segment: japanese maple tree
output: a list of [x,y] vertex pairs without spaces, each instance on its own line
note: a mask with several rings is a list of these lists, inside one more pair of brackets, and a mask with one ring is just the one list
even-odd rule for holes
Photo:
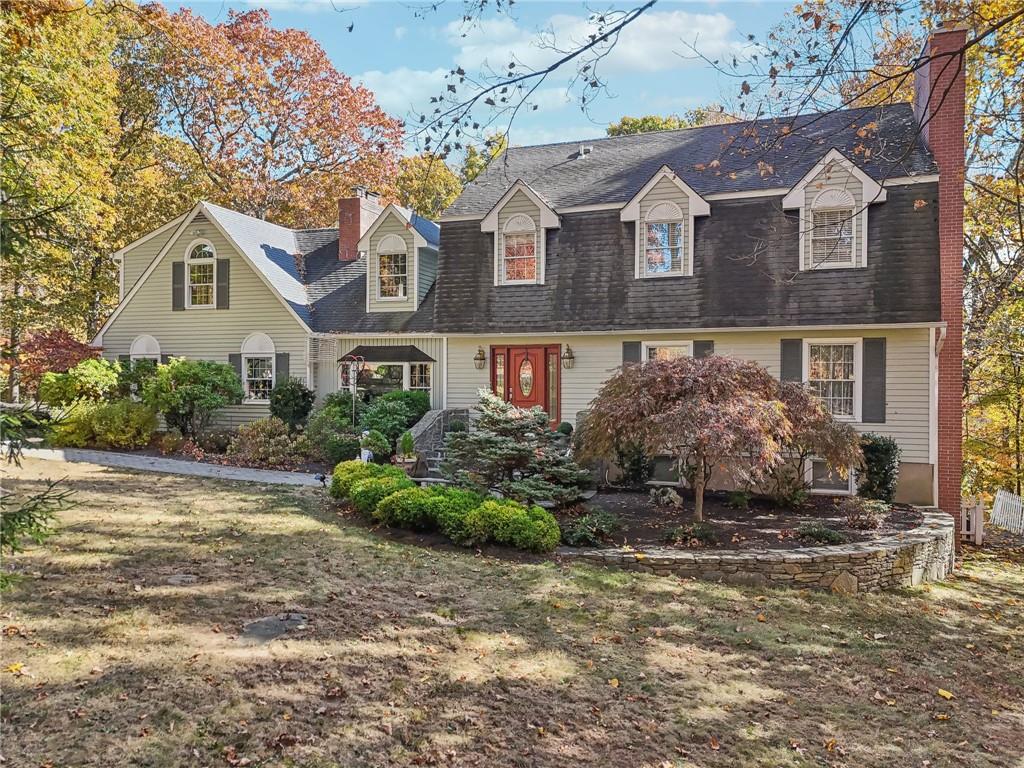
[[162,66],[167,76],[165,94],[170,129],[194,148],[222,203],[246,213],[293,226],[325,225],[336,217],[336,199],[355,183],[386,190],[396,172],[403,127],[376,104],[373,93],[334,68],[321,46],[304,30],[273,28],[266,10],[230,11],[225,23],[212,24],[186,8],[170,15],[155,7],[156,23],[168,37]]
[[[704,491],[714,469],[719,468],[744,483],[758,480],[783,460],[783,447],[792,433],[784,404],[778,397],[777,381],[759,364],[714,355],[702,358],[684,357],[672,360],[657,360],[625,366],[608,380],[592,403],[582,426],[582,454],[589,457],[613,457],[616,444],[632,443],[642,447],[649,455],[664,454],[675,456],[681,476],[691,477],[696,499],[695,519],[703,519]],[[744,461],[733,460],[742,454]]]

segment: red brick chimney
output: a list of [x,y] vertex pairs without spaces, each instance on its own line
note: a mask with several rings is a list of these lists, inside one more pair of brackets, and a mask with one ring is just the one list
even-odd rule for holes
[[936,30],[929,38],[922,55],[929,62],[916,72],[914,111],[923,133],[923,137],[935,158],[939,171],[939,247],[941,298],[941,319],[947,325],[938,358],[938,384],[937,505],[956,520],[956,543],[959,550],[960,510],[962,470],[963,315],[964,189],[965,157],[965,56],[966,28],[947,23]]
[[354,261],[359,258],[358,241],[384,209],[380,204],[378,195],[360,185],[353,188],[353,197],[339,199],[339,244],[338,259],[344,262]]

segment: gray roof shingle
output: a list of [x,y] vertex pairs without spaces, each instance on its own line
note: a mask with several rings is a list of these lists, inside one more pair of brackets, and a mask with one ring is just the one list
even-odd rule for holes
[[[909,103],[884,106],[600,139],[510,148],[470,185],[445,212],[445,216],[485,215],[517,179],[521,179],[557,208],[629,201],[662,166],[667,165],[700,195],[792,187],[834,146],[875,179],[936,173],[937,167],[930,153],[918,137],[918,128]],[[584,159],[577,155],[581,143],[593,148]],[[877,123],[877,130],[862,131],[869,123]]]

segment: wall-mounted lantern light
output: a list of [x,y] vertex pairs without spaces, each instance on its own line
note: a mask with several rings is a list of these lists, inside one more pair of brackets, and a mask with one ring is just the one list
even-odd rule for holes
[[574,354],[570,346],[567,344],[561,356],[562,368],[569,369],[573,368],[575,360]]
[[486,354],[482,346],[480,346],[477,351],[473,358],[474,365],[476,369],[481,370],[483,369],[486,361]]

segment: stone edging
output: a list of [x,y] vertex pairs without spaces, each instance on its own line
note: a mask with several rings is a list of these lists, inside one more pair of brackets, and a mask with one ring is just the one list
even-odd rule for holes
[[954,564],[954,522],[951,516],[934,508],[924,508],[922,525],[905,532],[870,542],[787,550],[737,550],[691,551],[660,547],[634,549],[582,549],[559,547],[557,554],[630,570],[739,584],[789,586],[823,589],[845,594],[891,589],[944,579],[952,571]]

